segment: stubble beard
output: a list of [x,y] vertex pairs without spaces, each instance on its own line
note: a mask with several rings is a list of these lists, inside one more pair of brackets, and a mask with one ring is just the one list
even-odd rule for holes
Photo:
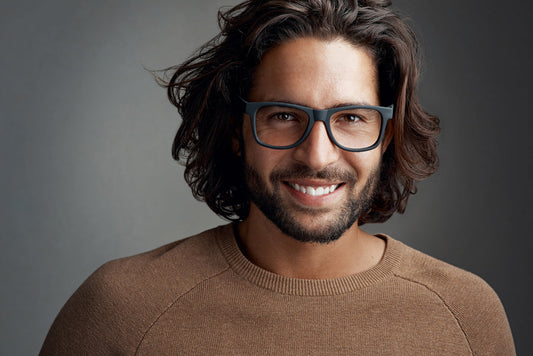
[[[360,214],[368,210],[372,203],[379,176],[379,165],[369,176],[367,181],[358,194],[353,193],[358,178],[355,173],[343,171],[336,169],[327,169],[317,172],[305,166],[294,166],[287,169],[273,171],[268,178],[273,189],[269,191],[267,183],[251,165],[246,162],[245,167],[246,181],[252,201],[267,218],[271,221],[285,234],[301,242],[327,244],[337,240],[356,222]],[[296,178],[311,179],[326,179],[345,182],[344,189],[348,190],[347,198],[336,214],[330,218],[319,228],[310,228],[297,219],[296,214],[301,213],[319,218],[323,213],[330,213],[320,209],[290,206],[282,199],[281,189],[285,189],[282,182],[287,180]]]

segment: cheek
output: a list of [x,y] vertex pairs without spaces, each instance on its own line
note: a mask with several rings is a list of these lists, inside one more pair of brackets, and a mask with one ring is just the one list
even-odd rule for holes
[[277,152],[276,151],[259,145],[253,140],[245,142],[245,157],[247,164],[254,168],[260,175],[264,177],[268,177],[273,170],[280,165],[280,162],[282,162],[282,158],[278,157]]
[[277,156],[280,152],[259,145],[255,140],[249,123],[243,125],[243,137],[244,149],[243,151],[246,163],[255,169],[258,174],[263,177],[267,177],[274,168],[279,160]]
[[370,151],[361,152],[355,153],[348,153],[346,160],[351,167],[356,171],[358,176],[360,180],[366,181],[370,175],[374,173],[380,164],[381,158],[380,150],[376,149]]

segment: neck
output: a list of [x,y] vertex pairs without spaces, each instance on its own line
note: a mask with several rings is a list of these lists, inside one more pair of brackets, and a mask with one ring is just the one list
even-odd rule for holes
[[262,268],[274,273],[287,277],[307,279],[327,279],[343,277],[367,270],[379,263],[385,248],[385,242],[381,239],[371,235],[360,229],[356,223],[350,228],[337,240],[327,244],[302,242],[284,234],[269,220],[261,212],[251,211],[249,217],[243,222],[238,225],[237,230],[239,245],[242,251],[251,262]]

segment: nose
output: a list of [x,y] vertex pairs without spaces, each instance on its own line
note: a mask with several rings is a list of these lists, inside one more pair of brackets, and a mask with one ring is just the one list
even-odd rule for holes
[[294,159],[300,163],[305,165],[312,169],[319,171],[324,168],[335,162],[339,159],[340,150],[330,139],[327,132],[325,124],[322,122],[315,122],[307,138],[301,144],[294,148]]

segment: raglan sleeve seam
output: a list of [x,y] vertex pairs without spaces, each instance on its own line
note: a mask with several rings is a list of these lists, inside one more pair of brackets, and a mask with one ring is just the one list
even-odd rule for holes
[[473,349],[467,334],[462,325],[459,317],[454,312],[450,306],[446,301],[438,292],[431,288],[427,285],[419,281],[405,277],[395,273],[396,277],[401,279],[421,286],[425,288],[437,297],[442,303],[454,318],[459,328],[463,334],[468,345],[469,349],[471,355],[474,355]]
[[167,313],[179,300],[185,296],[190,293],[202,284],[208,281],[218,277],[223,274],[227,272],[230,268],[228,265],[227,267],[211,276],[205,278],[200,281],[187,290],[180,294],[165,307],[154,319],[148,326],[139,341],[136,347],[134,355],[138,355],[138,354],[146,336],[163,315]]

